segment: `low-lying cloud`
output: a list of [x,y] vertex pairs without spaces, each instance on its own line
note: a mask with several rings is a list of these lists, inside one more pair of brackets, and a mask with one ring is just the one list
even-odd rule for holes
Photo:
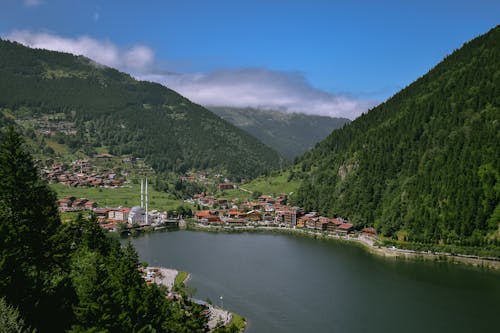
[[334,94],[312,87],[303,75],[299,73],[278,71],[259,68],[250,68],[234,70],[222,69],[207,73],[175,73],[175,69],[169,68],[161,68],[152,49],[143,45],[136,45],[126,48],[121,48],[108,41],[102,41],[86,36],[75,38],[68,38],[46,33],[33,33],[29,31],[15,31],[5,36],[5,38],[35,48],[40,48],[71,53],[85,56],[101,64],[116,68],[134,75],[137,79],[147,80],[163,84],[201,105],[213,106],[249,107],[301,113],[315,114],[354,119],[371,106],[376,105],[374,101],[358,99],[339,94]]
[[143,79],[159,82],[168,86],[200,104],[208,106],[222,106],[245,107],[301,113],[325,115],[335,117],[345,117],[353,119],[375,104],[369,101],[359,100],[345,96],[335,95],[312,87],[300,73],[293,73],[254,68],[236,70],[220,70],[209,73],[168,75],[144,75]]

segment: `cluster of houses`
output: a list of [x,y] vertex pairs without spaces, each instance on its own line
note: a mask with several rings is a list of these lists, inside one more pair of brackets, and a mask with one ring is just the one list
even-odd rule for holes
[[[179,179],[184,182],[197,182],[206,185],[214,185],[218,191],[230,190],[236,188],[237,184],[229,181],[231,180],[225,178],[223,174],[218,173],[214,174],[210,174],[204,171],[199,171],[197,172],[191,172],[181,176],[179,176]],[[246,179],[241,179],[240,184],[243,184],[247,182]]]
[[106,170],[99,170],[87,159],[73,161],[69,165],[61,162],[56,163],[47,168],[43,169],[44,178],[51,182],[60,183],[68,186],[85,188],[94,187],[121,187],[125,185],[125,178],[112,171]]
[[119,225],[121,224],[128,228],[139,227],[139,228],[144,227],[173,226],[177,226],[179,220],[173,219],[169,219],[167,212],[163,212],[155,210],[146,212],[144,208],[139,206],[135,206],[130,208],[126,207],[122,207],[112,208],[113,207],[98,208],[97,203],[84,198],[77,198],[73,196],[69,196],[58,200],[59,208],[59,212],[74,212],[87,210],[89,211],[93,211],[101,226],[108,231],[116,231]]
[[87,199],[88,198],[77,198],[73,196],[68,196],[58,200],[59,212],[71,212],[87,210],[92,210],[97,208],[97,203]]
[[213,207],[210,209],[200,210],[195,213],[195,218],[198,223],[209,226],[268,226],[310,229],[320,231],[327,231],[342,234],[350,233],[353,229],[353,225],[340,217],[332,218],[321,216],[315,212],[305,213],[303,209],[299,207],[291,207],[285,204],[287,200],[287,195],[282,195],[275,197],[265,195],[259,196],[256,202],[248,201],[240,205],[235,201],[229,201],[225,199],[200,194],[194,196],[193,202],[203,206]]
[[15,121],[20,124],[24,124],[27,123],[33,126],[33,128],[42,134],[46,136],[53,136],[58,133],[62,133],[66,135],[73,135],[77,133],[77,130],[74,122],[69,121],[65,120],[67,116],[63,113],[57,113],[59,114],[39,115],[34,114],[27,117],[21,117],[16,119]]

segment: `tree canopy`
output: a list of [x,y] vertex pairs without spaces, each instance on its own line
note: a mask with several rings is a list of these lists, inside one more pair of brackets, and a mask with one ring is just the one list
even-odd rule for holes
[[78,149],[89,154],[95,153],[95,147],[108,146],[111,154],[130,154],[142,158],[158,172],[173,171],[182,173],[190,169],[215,169],[233,178],[242,178],[254,177],[270,169],[277,169],[280,164],[280,155],[250,135],[223,120],[201,106],[193,103],[175,92],[159,84],[136,80],[126,74],[111,68],[99,65],[84,57],[58,52],[28,48],[16,43],[0,40],[0,108],[6,108],[15,118],[22,119],[36,116],[62,114],[66,122],[71,123],[76,133],[59,133],[57,139],[74,150]]
[[358,226],[375,226],[383,235],[415,242],[485,246],[498,243],[500,214],[500,25],[486,34],[471,41],[445,59],[425,75],[385,102],[371,110],[343,128],[335,131],[315,148],[300,159],[293,177],[304,179],[295,201],[309,210],[314,210],[333,215],[337,214],[348,218]]
[[55,204],[55,196],[46,183],[39,179],[31,157],[26,151],[21,136],[11,127],[2,133],[0,147],[0,299],[5,305],[0,304],[0,316],[4,316],[9,323],[19,319],[41,332],[204,332],[206,327],[206,319],[202,313],[203,308],[184,297],[177,301],[167,300],[164,288],[154,285],[148,287],[140,274],[138,254],[131,245],[122,248],[119,241],[106,235],[95,219],[87,219],[80,215],[75,222],[61,224]]

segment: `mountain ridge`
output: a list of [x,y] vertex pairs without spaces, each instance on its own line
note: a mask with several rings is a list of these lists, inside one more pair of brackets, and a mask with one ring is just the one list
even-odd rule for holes
[[156,83],[135,80],[129,75],[109,67],[99,65],[87,58],[66,53],[29,48],[14,42],[0,40],[0,108],[4,109],[2,122],[6,122],[5,113],[17,118],[17,113],[41,115],[62,114],[65,122],[74,123],[75,134],[66,134],[61,140],[76,142],[79,148],[92,154],[100,146],[108,146],[113,154],[119,155],[130,154],[144,158],[157,172],[169,171],[184,172],[191,169],[213,169],[225,172],[231,178],[253,177],[279,166],[281,156],[248,134],[216,116],[201,106],[192,102],[168,88]]
[[264,110],[252,108],[239,108],[223,106],[210,106],[208,109],[239,128],[249,133],[267,145],[279,152],[290,160],[299,156],[330,134],[332,130],[341,127],[351,121],[346,118],[336,118],[318,115],[312,115],[304,113],[291,113],[274,110]]
[[498,243],[500,213],[500,25],[466,43],[421,77],[385,102],[365,113],[348,125],[336,131],[301,158],[292,177],[301,178],[303,182],[295,201],[307,209],[349,217],[358,227],[374,225],[382,235],[401,240],[428,243],[487,246]]

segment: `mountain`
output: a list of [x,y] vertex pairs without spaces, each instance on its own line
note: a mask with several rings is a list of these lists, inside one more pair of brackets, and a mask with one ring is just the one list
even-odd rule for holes
[[344,118],[335,118],[324,116],[301,114],[303,113],[287,113],[276,111],[268,111],[250,108],[212,107],[208,108],[222,118],[251,134],[270,147],[281,153],[284,156],[291,160],[300,155],[328,136],[333,130],[341,127],[351,120]]
[[314,149],[303,156],[295,167],[294,177],[304,179],[295,201],[307,209],[348,217],[358,226],[373,226],[384,235],[403,240],[424,243],[485,246],[489,244],[499,244],[500,218],[500,25],[485,34],[463,45],[426,74],[382,104],[372,109],[341,129],[335,131]]
[[270,169],[279,167],[280,155],[250,135],[221,119],[201,106],[195,104],[173,91],[159,84],[135,80],[130,76],[111,68],[100,65],[87,58],[64,53],[28,48],[16,43],[0,40],[0,118],[0,124],[14,120],[19,124],[36,124],[23,128],[29,139],[38,139],[40,133],[44,134],[43,142],[53,139],[70,146],[72,150],[80,150],[90,155],[99,150],[107,149],[109,153],[116,155],[130,154],[142,158],[157,171],[171,171],[184,172],[190,169],[211,169],[219,171],[232,178],[254,177]]

